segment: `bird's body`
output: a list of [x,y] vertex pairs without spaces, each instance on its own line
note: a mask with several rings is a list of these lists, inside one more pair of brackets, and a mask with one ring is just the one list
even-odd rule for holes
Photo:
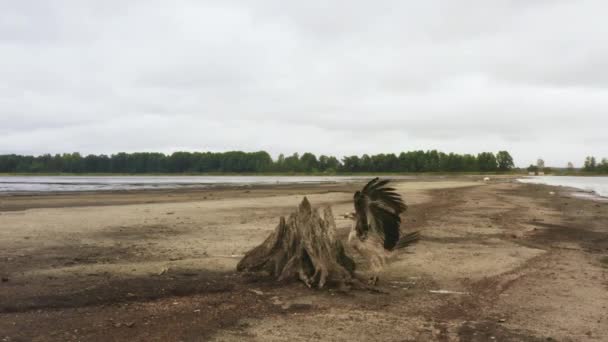
[[401,237],[400,227],[401,221],[400,216],[407,208],[400,195],[396,193],[394,188],[387,187],[388,180],[381,181],[375,178],[354,194],[354,201],[355,213],[351,217],[354,221],[348,237],[348,243],[352,248],[368,261],[371,274],[371,282],[375,284],[378,280],[378,275],[388,261],[395,253],[395,249],[403,248],[418,240],[418,232],[411,233]]
[[[362,241],[357,235],[353,225],[348,237],[348,243],[359,255],[369,263],[369,270],[373,277],[375,277],[380,273],[390,258],[393,256],[394,252],[386,250],[383,246],[383,242],[380,236],[373,234],[368,235],[366,239]],[[375,278],[371,281],[375,281]]]

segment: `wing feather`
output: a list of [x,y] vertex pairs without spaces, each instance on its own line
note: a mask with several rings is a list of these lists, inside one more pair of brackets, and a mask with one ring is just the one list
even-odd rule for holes
[[383,240],[385,249],[391,250],[399,243],[401,219],[399,215],[407,209],[407,207],[398,193],[395,188],[387,186],[390,180],[380,180],[376,177],[366,184],[361,191],[356,192],[354,198],[355,209],[357,217],[356,227],[357,235],[360,239],[364,240],[370,232],[377,233]]

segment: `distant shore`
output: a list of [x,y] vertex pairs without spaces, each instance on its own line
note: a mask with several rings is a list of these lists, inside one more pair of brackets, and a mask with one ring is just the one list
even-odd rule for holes
[[26,177],[47,176],[86,177],[107,176],[139,176],[144,177],[148,176],[152,177],[157,176],[173,176],[177,177],[184,176],[400,176],[450,176],[501,175],[524,176],[528,173],[516,172],[500,172],[422,172],[418,173],[414,172],[410,173],[406,172],[344,172],[327,173],[325,172],[309,173],[305,172],[301,173],[295,172],[261,172],[244,173],[222,172],[200,173],[0,173],[0,177],[22,176]]
[[486,178],[495,179],[516,178],[512,175],[485,175],[477,174],[461,175],[395,174],[367,175],[363,174],[341,175],[261,175],[182,175],[178,176],[170,175],[146,176],[138,175],[120,176],[116,175],[112,176],[22,176],[0,177],[0,194],[20,194],[29,195],[39,193],[43,194],[56,193],[87,192],[130,191],[145,191],[180,190],[223,189],[280,185],[317,184],[333,184],[362,182],[378,176],[398,181],[436,181],[449,179],[470,180],[480,181]]
[[[228,172],[187,173],[33,173],[29,172],[23,173],[4,173],[0,172],[0,177],[23,176],[25,177],[48,176],[82,177],[127,176],[155,177],[153,176],[173,176],[177,177],[184,176],[396,176],[400,175],[407,176],[465,176],[486,175],[509,176],[533,176],[524,170],[515,170],[506,172],[499,171],[479,172],[478,171],[472,172],[246,172],[242,173]],[[545,175],[547,176],[576,176],[585,177],[602,176],[606,177],[608,174],[599,172],[579,171],[565,171],[557,170]]]

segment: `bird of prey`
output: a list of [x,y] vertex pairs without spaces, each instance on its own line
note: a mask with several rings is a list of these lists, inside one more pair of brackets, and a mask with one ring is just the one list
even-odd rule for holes
[[368,261],[372,275],[370,283],[374,285],[378,283],[378,275],[395,250],[411,245],[419,240],[419,232],[414,232],[401,236],[400,228],[401,222],[400,214],[406,211],[407,207],[398,193],[391,187],[387,186],[390,180],[382,180],[375,178],[354,194],[354,204],[355,212],[350,214],[350,218],[354,221],[348,237],[348,242],[350,246]]

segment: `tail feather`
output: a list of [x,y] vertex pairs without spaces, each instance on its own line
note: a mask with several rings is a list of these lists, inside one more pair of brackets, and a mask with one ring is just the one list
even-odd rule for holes
[[420,240],[420,235],[419,231],[417,231],[405,235],[400,238],[395,247],[395,249],[399,249],[407,247],[412,245]]

